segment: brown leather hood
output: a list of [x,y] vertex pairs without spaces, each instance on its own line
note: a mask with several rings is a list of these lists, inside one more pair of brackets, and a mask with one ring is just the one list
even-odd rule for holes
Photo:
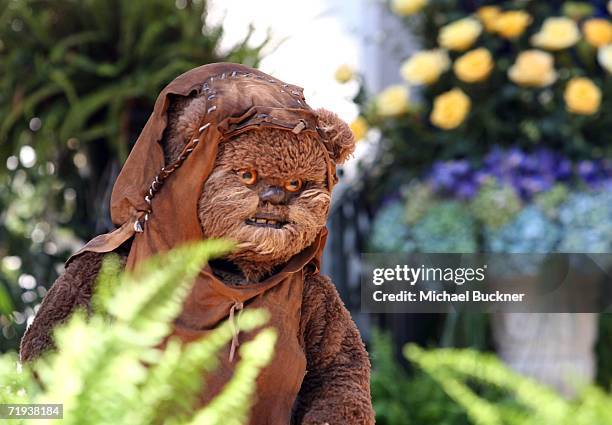
[[[202,239],[202,231],[197,214],[197,206],[203,185],[214,165],[218,144],[245,131],[269,127],[319,135],[317,113],[306,104],[302,88],[285,83],[262,72],[239,64],[219,63],[201,66],[182,74],[165,87],[156,100],[153,112],[148,120],[115,183],[111,201],[111,219],[120,228],[111,233],[96,237],[75,255],[85,251],[110,252],[137,233],[149,233],[147,239],[154,238],[155,242],[137,256],[139,260],[191,240]],[[206,111],[193,139],[188,142],[175,164],[165,164],[161,142],[167,123],[167,113],[171,95],[189,96],[195,93],[206,96]],[[322,138],[319,137],[324,148],[328,165],[328,183],[330,192],[335,180],[335,165]],[[131,260],[129,266],[135,265]]]

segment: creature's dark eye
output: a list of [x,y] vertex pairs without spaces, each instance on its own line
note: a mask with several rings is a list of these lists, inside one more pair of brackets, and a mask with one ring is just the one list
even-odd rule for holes
[[257,180],[257,174],[256,170],[250,169],[243,169],[238,172],[238,174],[241,179],[245,184],[250,185],[254,184]]
[[285,190],[289,191],[290,192],[295,192],[299,191],[302,187],[303,183],[302,179],[292,179],[294,180],[289,180],[285,182],[284,186]]

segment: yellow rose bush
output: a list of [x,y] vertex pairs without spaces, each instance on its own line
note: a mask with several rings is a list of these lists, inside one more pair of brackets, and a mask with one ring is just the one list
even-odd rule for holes
[[438,96],[434,99],[433,108],[430,119],[432,124],[443,129],[447,130],[456,128],[463,123],[470,110],[471,101],[468,96],[459,89],[455,88]]
[[[395,78],[401,84],[384,87],[375,93],[368,93],[365,85],[356,97],[360,118],[351,125],[357,138],[369,129],[391,143],[393,156],[402,169],[427,172],[427,167],[440,158],[458,157],[479,163],[495,144],[529,151],[535,148],[548,146],[574,160],[589,150],[584,146],[591,145],[598,158],[612,158],[612,144],[606,134],[612,134],[612,22],[601,6],[586,2],[558,2],[514,1],[462,2],[458,0],[432,1],[425,2],[389,3],[397,15],[411,15],[404,22],[416,37],[406,41],[407,56],[397,67]],[[522,191],[537,190],[541,182],[530,181]],[[470,192],[471,183],[461,187]]]
[[612,45],[606,45],[608,46],[601,47],[598,52],[597,57],[599,63],[601,67],[607,71],[608,73],[612,74]]
[[584,22],[583,29],[584,37],[588,43],[595,47],[601,47],[606,45],[612,43],[612,23],[607,19],[597,18],[593,18]]
[[366,120],[362,115],[353,120],[350,125],[350,128],[356,141],[359,141],[365,138],[369,128],[368,124]]
[[496,18],[493,25],[495,32],[505,38],[512,39],[521,36],[532,21],[532,17],[526,12],[519,10],[514,10],[502,13]]
[[573,46],[577,43],[581,36],[580,32],[577,25],[572,19],[565,17],[552,17],[546,19],[542,25],[541,30],[532,36],[532,44],[537,47],[552,51],[565,49]]
[[440,46],[449,50],[462,51],[466,50],[472,46],[480,35],[482,31],[482,26],[477,19],[471,17],[468,17],[452,22],[441,28],[438,39]]
[[334,75],[335,80],[341,84],[346,83],[354,78],[354,73],[353,68],[348,65],[344,64],[337,68],[337,69]]
[[446,51],[439,49],[424,51],[416,53],[403,63],[400,69],[400,73],[405,80],[410,83],[415,85],[422,84],[431,84],[437,81],[442,73],[448,70],[450,65],[450,60]]
[[494,66],[492,55],[486,48],[479,48],[464,54],[455,61],[453,69],[458,78],[463,81],[469,83],[473,83],[481,81],[487,78],[491,72]]
[[537,50],[527,50],[519,54],[515,62],[510,68],[508,72],[509,79],[519,85],[529,87],[544,87],[553,84],[557,78],[557,74],[554,68],[554,59],[552,55],[546,52]]
[[391,8],[393,12],[400,16],[407,16],[412,15],[420,11],[428,2],[427,0],[391,0]]
[[400,85],[394,85],[389,87],[388,87],[379,94],[376,99],[376,110],[379,115],[388,117],[400,115],[408,111],[409,105],[409,92],[407,87]]
[[[368,93],[366,84],[354,99],[365,122],[356,121],[350,126],[359,139],[367,127],[374,155],[368,155],[363,164],[370,173],[360,183],[373,204],[372,248],[381,252],[571,252],[612,252],[612,145],[612,45],[609,15],[605,12],[603,2],[569,1],[550,2],[531,0],[486,1],[433,0],[402,21],[412,33],[403,44],[396,27],[389,47],[407,55],[395,64],[395,75],[388,73],[391,63],[380,64],[387,77],[403,84]],[[595,211],[602,207],[607,212],[595,215],[586,219],[583,211]],[[590,220],[588,226],[567,230],[580,220]],[[431,424],[443,422],[444,418],[416,423]],[[577,237],[588,231],[589,238]]]
[[495,32],[497,25],[497,20],[501,13],[501,9],[497,6],[491,6],[486,6],[480,7],[477,11],[476,15],[480,20],[484,27],[487,32]]
[[601,101],[601,90],[590,79],[582,77],[577,77],[570,80],[568,83],[564,93],[564,97],[568,111],[575,114],[584,115],[591,115],[597,112],[599,109]]

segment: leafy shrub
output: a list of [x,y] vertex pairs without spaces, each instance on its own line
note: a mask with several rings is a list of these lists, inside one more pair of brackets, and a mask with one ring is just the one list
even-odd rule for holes
[[0,257],[11,257],[0,265],[0,351],[15,348],[30,316],[55,278],[68,254],[79,248],[83,241],[112,229],[108,207],[113,181],[152,109],[159,91],[176,76],[194,67],[213,62],[231,61],[256,66],[266,42],[249,47],[250,35],[236,45],[221,50],[222,26],[206,23],[208,0],[82,0],[0,0],[0,222]]
[[597,358],[597,382],[605,388],[612,390],[612,313],[604,313],[599,315],[599,325],[598,340],[596,348]]
[[371,389],[377,424],[384,425],[468,425],[466,413],[448,397],[432,378],[419,371],[410,375],[395,358],[391,336],[374,331],[371,347],[372,367]]

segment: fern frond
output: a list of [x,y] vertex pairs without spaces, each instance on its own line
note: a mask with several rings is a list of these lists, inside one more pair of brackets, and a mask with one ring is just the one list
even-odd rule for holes
[[256,387],[255,382],[260,370],[268,364],[272,358],[274,351],[274,346],[277,338],[276,333],[273,329],[269,328],[262,331],[251,341],[243,344],[239,350],[241,359],[234,372],[234,376],[217,397],[212,400],[209,405],[202,409],[188,425],[239,425],[245,423],[253,398]]

